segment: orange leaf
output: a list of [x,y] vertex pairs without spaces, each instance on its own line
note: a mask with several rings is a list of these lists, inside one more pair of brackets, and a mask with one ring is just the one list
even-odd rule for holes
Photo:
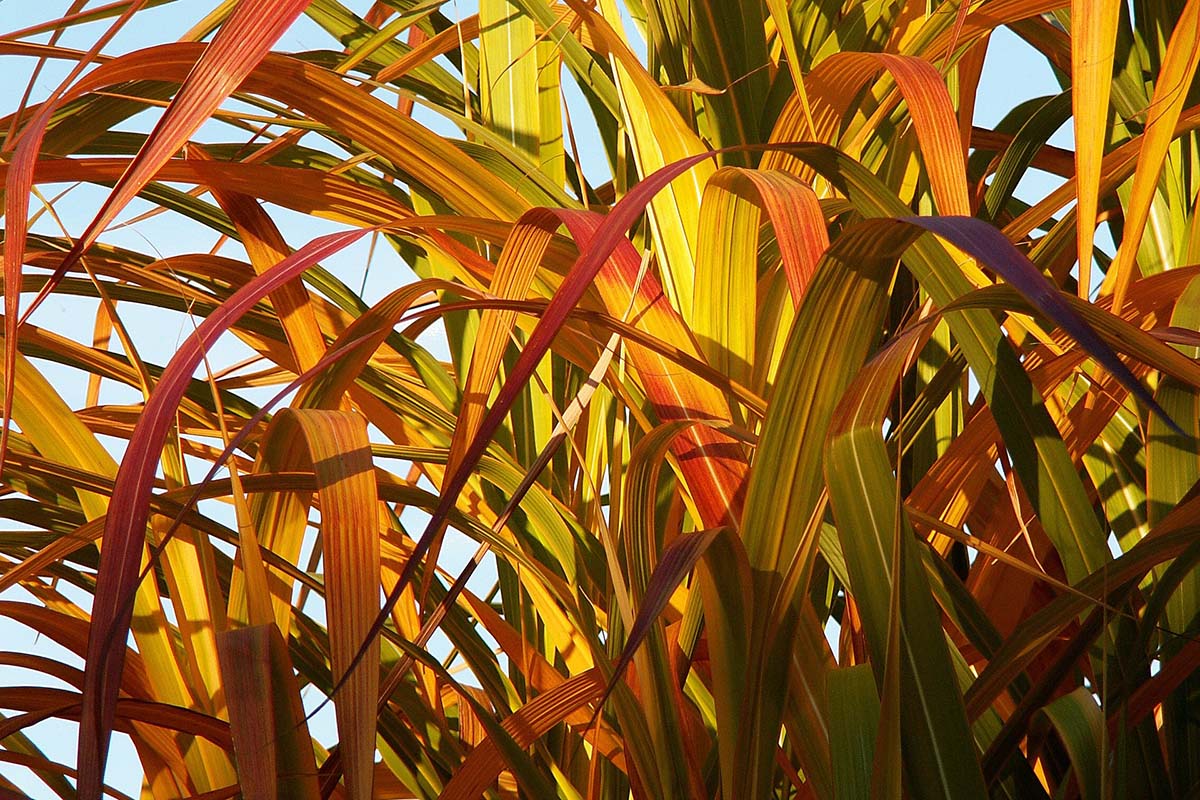
[[1079,270],[1079,297],[1089,298],[1092,256],[1108,118],[1116,34],[1120,13],[1120,0],[1071,0],[1072,35],[1072,109],[1074,124],[1076,173],[1078,182],[1077,239]]
[[[365,420],[356,413],[317,409],[285,409],[273,419],[260,450],[261,467],[270,472],[312,468],[316,475],[320,502],[324,572],[333,680],[341,688],[334,700],[348,794],[351,800],[369,800],[372,791],[379,670],[379,638],[368,641],[363,668],[350,670],[378,612],[380,587],[379,503]],[[299,520],[302,536],[310,494],[300,493],[295,499],[299,501]],[[264,541],[268,543],[268,531],[262,532]]]
[[1155,85],[1129,201],[1124,211],[1124,224],[1121,245],[1109,273],[1115,276],[1113,312],[1120,315],[1128,287],[1135,270],[1135,262],[1168,149],[1200,60],[1200,2],[1189,0],[1173,31]]
[[[569,679],[550,690],[542,693],[503,721],[502,726],[520,748],[528,748],[552,727],[599,696],[604,688],[603,679],[596,668]],[[473,750],[439,796],[448,800],[472,800],[479,797],[498,778],[506,763],[499,747],[490,736]]]

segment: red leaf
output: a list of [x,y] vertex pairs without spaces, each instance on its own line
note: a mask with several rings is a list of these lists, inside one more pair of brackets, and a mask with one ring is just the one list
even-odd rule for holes
[[78,762],[80,773],[79,796],[86,799],[98,800],[124,660],[132,608],[129,600],[140,577],[139,562],[149,514],[150,494],[163,442],[174,419],[178,404],[205,352],[221,335],[260,300],[320,260],[334,254],[371,231],[367,229],[325,235],[313,241],[240,289],[200,325],[194,336],[185,340],[162,374],[142,413],[118,472],[110,507],[121,511],[108,515],[93,602],[92,628],[88,643]]

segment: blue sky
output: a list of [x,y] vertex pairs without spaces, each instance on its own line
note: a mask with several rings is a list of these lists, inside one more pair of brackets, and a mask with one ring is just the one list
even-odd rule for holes
[[[1024,44],[1004,30],[994,35],[980,88],[977,124],[991,128],[1006,110],[1025,99],[1059,91],[1047,66]],[[161,256],[210,251],[217,237],[209,230],[174,215],[165,214],[132,227],[117,227],[102,239]],[[186,0],[147,10],[140,21],[124,29],[105,52],[114,55],[176,38],[194,24],[215,3]],[[90,301],[57,298],[43,305],[33,322],[88,343],[95,307]],[[142,356],[151,362],[166,363],[181,337],[188,333],[177,316],[140,312],[130,320],[140,329],[155,333],[138,341]],[[0,0],[0,31],[17,30],[63,14],[69,0]],[[34,652],[82,666],[77,657],[19,625],[0,619],[0,649]],[[75,725],[48,720],[27,731],[51,759],[72,765],[75,759]],[[414,277],[387,246],[376,249],[365,296],[369,301]],[[111,753],[107,779],[118,790],[136,796],[140,786],[140,767],[126,737],[116,736]],[[106,190],[85,186],[72,189],[67,201],[56,206],[70,234],[80,234]],[[273,207],[272,213],[290,244],[296,246],[337,226]],[[5,114],[14,109],[32,68],[32,60],[7,57],[3,60],[5,81],[0,82],[0,106]],[[361,285],[370,243],[363,241],[325,264],[352,287]],[[284,51],[326,48],[334,44],[316,24],[302,18],[277,46]],[[35,798],[55,796],[25,769],[0,764],[0,772]],[[84,386],[72,372],[56,372],[57,387],[73,408],[83,406]],[[44,98],[67,72],[70,66],[53,62],[44,70],[35,86],[34,101]],[[66,46],[89,48],[108,21],[75,28],[60,43]],[[1058,183],[1057,177],[1033,175],[1020,187],[1031,196],[1040,196]],[[0,668],[0,684],[25,686],[38,678],[27,671]],[[223,345],[217,360],[230,364],[250,353],[237,342]],[[133,392],[110,385],[100,400],[112,403],[137,401]],[[328,742],[332,740],[332,715],[327,710],[314,726],[314,734]],[[119,219],[126,222],[150,207],[138,200]],[[572,101],[572,120],[578,128],[586,117],[586,109]],[[583,165],[592,176],[605,172],[601,159]],[[57,227],[45,216],[35,230],[58,234]],[[5,593],[3,600],[29,600],[22,590]],[[345,3],[361,13],[372,4],[367,0]],[[1070,147],[1070,130],[1063,130],[1054,142]],[[475,10],[470,0],[458,0],[457,9],[464,13]],[[466,553],[451,551],[447,556],[454,563],[466,558]],[[67,187],[44,187],[50,196]],[[241,255],[235,246],[222,253],[236,257]],[[219,128],[201,132],[220,138]]]

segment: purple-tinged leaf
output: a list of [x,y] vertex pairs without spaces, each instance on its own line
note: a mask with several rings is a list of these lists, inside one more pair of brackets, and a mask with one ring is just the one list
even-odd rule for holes
[[989,267],[1012,286],[1040,312],[1070,335],[1079,345],[1147,407],[1160,416],[1172,430],[1184,436],[1183,432],[1115,353],[1091,327],[1071,309],[1048,278],[997,228],[977,218],[958,216],[910,217],[903,221],[936,234]]

